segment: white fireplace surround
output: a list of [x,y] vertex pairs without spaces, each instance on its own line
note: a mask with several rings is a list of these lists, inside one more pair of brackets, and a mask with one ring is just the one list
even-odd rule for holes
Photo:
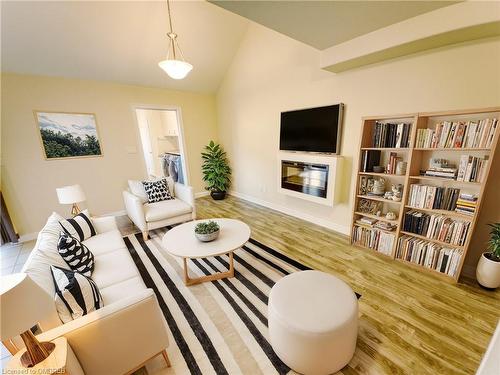
[[[278,192],[294,197],[333,207],[336,202],[337,202],[339,194],[342,165],[343,157],[336,155],[329,155],[309,153],[291,152],[280,151],[278,154],[277,163],[277,174]],[[326,165],[328,166],[327,189],[326,198],[312,195],[305,193],[284,188],[282,188],[282,161],[288,161]]]

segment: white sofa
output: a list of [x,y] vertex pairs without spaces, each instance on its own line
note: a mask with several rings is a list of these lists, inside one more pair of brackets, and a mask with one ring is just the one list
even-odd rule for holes
[[194,191],[192,187],[175,182],[168,176],[167,180],[171,194],[176,198],[172,200],[168,200],[152,203],[147,203],[147,196],[132,193],[131,183],[138,183],[138,181],[129,181],[129,189],[122,192],[127,213],[132,222],[141,230],[145,242],[148,238],[148,232],[151,230],[196,219]]
[[[47,341],[62,336],[66,337],[86,374],[123,374],[135,369],[149,359],[164,352],[168,345],[168,336],[166,323],[153,290],[146,287],[119,231],[113,217],[91,218],[97,234],[83,242],[95,256],[95,267],[91,277],[97,285],[103,297],[104,307],[87,315],[64,324],[60,320],[54,305],[53,314],[40,322],[43,333],[38,336],[39,340]],[[53,301],[55,291],[50,269],[51,265],[69,268],[58,252],[57,245],[60,229],[58,222],[62,218],[54,212],[38,235],[37,242],[22,271],[26,273],[49,294],[48,304]]]

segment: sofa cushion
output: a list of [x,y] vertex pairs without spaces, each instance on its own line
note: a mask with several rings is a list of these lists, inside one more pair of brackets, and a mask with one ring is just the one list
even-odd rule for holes
[[142,181],[143,184],[148,197],[148,202],[151,203],[174,199],[170,192],[166,179],[162,179],[157,181]]
[[97,256],[117,250],[126,247],[121,234],[118,229],[106,232],[92,237],[82,242],[86,246],[87,246],[92,253]]
[[95,254],[95,267],[92,278],[96,283],[100,290],[110,286],[121,282],[136,276],[140,276],[134,262],[133,261],[128,250],[124,247],[111,252],[109,252],[99,255]]
[[134,276],[134,277],[100,289],[101,294],[105,305],[108,305],[119,300],[127,297],[143,290],[147,289],[141,277],[139,276]]
[[79,240],[64,232],[61,232],[58,244],[58,251],[71,269],[84,275],[90,277],[94,268],[94,256],[90,250],[82,243]]
[[144,205],[144,209],[145,217],[147,222],[152,222],[166,219],[178,216],[192,212],[192,207],[186,203],[178,199],[168,200],[152,203],[148,203]]
[[26,273],[41,287],[52,297],[55,292],[54,285],[50,270],[51,265],[67,268],[67,264],[58,252],[57,248],[61,227],[59,221],[64,219],[57,213],[52,213],[44,227],[39,232],[35,246],[23,267],[22,272]]
[[128,180],[129,191],[140,199],[141,203],[145,203],[148,202],[148,197],[143,184],[142,185],[142,181],[134,180]]
[[74,237],[82,241],[83,241],[97,234],[91,220],[88,210],[84,210],[75,216],[71,219],[64,219],[60,221],[60,223],[64,231]]
[[72,270],[53,266],[51,266],[51,272],[53,277],[55,288],[55,304],[61,320],[65,323],[78,318],[103,307],[103,300],[99,290],[92,279]]

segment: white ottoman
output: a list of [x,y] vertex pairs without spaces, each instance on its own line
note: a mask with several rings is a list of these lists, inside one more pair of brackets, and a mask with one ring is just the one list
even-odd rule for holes
[[358,325],[358,302],[355,294],[346,283],[332,275],[318,271],[304,271],[290,274],[277,282],[271,289],[268,306],[268,318],[269,338],[272,347],[280,359],[292,369],[303,374],[331,374],[343,368],[351,359],[355,351]]

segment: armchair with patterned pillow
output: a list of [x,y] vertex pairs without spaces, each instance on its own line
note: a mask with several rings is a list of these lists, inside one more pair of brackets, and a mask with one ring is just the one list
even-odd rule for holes
[[[171,176],[153,181],[146,181],[128,180],[129,189],[123,192],[123,196],[126,210],[129,217],[132,221],[141,231],[145,241],[148,239],[149,231],[155,229],[192,220],[196,218],[193,187],[174,182]],[[163,186],[162,181],[165,182]]]

